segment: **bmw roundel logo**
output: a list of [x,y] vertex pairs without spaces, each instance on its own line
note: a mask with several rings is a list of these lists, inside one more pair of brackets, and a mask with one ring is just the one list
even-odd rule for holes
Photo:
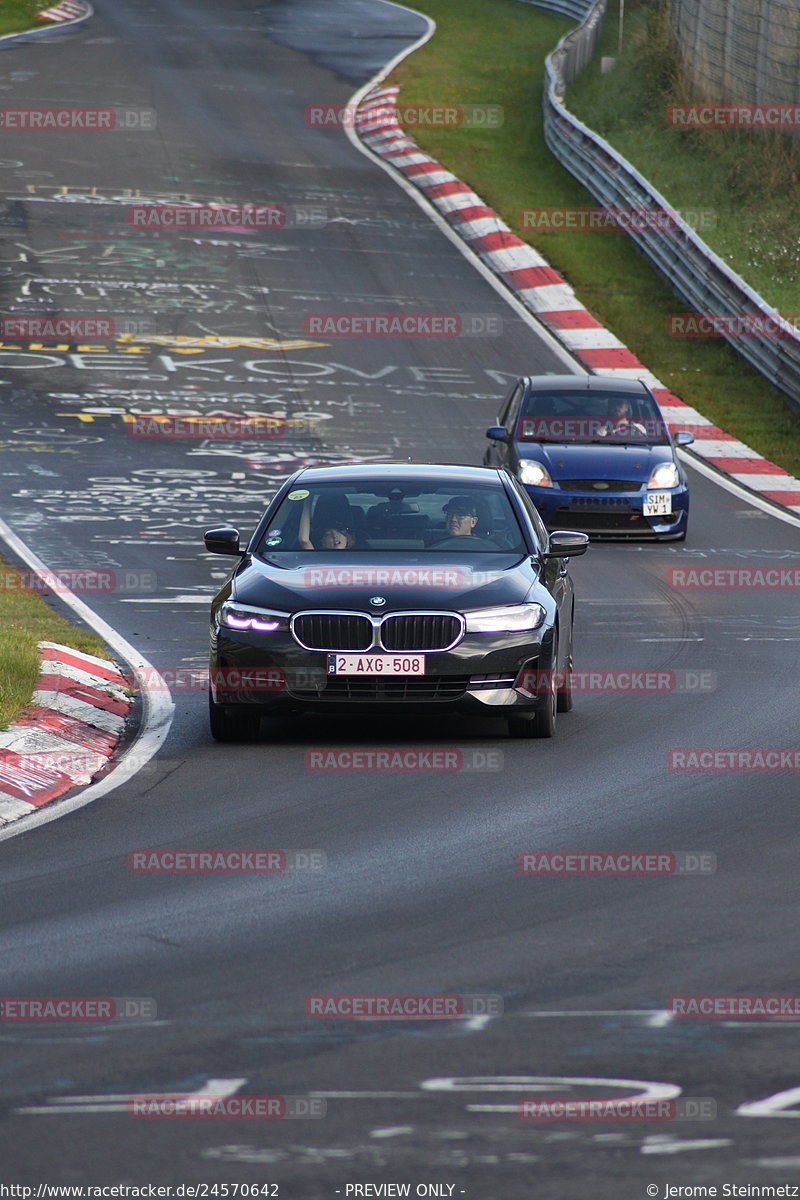
[[386,598],[377,595],[370,598],[369,603],[376,607],[382,607],[386,602]]

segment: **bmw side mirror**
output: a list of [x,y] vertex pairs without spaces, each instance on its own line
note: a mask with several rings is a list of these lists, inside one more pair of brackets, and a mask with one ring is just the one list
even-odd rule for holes
[[549,547],[544,559],[554,559],[578,556],[584,554],[588,548],[589,538],[587,534],[580,532],[559,530],[551,533],[549,539]]
[[494,426],[487,429],[486,434],[487,438],[494,441],[503,441],[507,440],[508,436],[507,430],[502,426]]
[[681,446],[687,446],[691,444],[695,441],[694,435],[690,431],[684,430],[679,430],[674,435],[674,440],[676,445]]
[[221,528],[207,531],[204,535],[205,548],[210,552],[218,554],[242,556],[245,552],[239,547],[239,530],[231,528]]

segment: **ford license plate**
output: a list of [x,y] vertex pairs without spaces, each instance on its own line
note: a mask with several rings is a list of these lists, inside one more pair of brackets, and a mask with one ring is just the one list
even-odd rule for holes
[[670,514],[672,507],[672,498],[670,492],[648,492],[645,499],[643,510],[644,516],[660,516]]

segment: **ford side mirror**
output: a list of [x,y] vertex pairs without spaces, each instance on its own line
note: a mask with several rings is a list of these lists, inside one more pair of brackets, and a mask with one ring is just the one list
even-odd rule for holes
[[508,436],[507,430],[502,426],[494,426],[486,429],[486,437],[491,440],[496,441],[503,441],[507,440]]

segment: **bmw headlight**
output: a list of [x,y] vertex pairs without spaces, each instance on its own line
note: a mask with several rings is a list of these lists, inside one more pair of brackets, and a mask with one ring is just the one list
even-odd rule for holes
[[288,631],[289,613],[230,602],[223,603],[220,615],[220,621],[222,625],[239,631],[252,630],[260,632],[283,632]]
[[465,614],[466,633],[520,632],[535,630],[540,627],[546,619],[546,611],[543,606],[534,603],[482,609]]
[[518,477],[522,483],[530,486],[547,487],[553,487],[553,482],[546,468],[540,462],[533,460],[521,459],[519,464]]
[[677,465],[673,462],[665,462],[656,466],[652,471],[647,485],[648,489],[656,489],[673,488],[679,486],[680,480]]

